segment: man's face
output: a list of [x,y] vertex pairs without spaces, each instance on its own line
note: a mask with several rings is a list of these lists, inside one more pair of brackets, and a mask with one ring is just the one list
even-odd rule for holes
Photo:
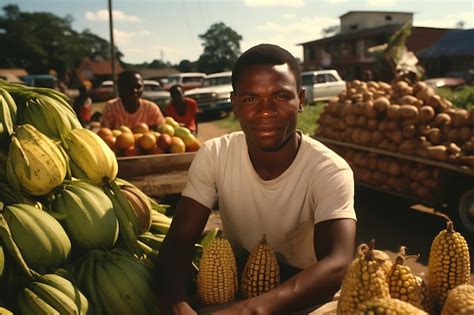
[[132,99],[136,99],[140,98],[143,92],[144,86],[142,77],[138,74],[134,74],[136,75],[127,82],[119,89],[119,93],[121,98]]
[[184,93],[181,87],[177,87],[179,88],[174,89],[170,92],[170,96],[171,96],[173,102],[177,103],[181,103],[184,102],[185,96],[184,98]]
[[282,65],[256,65],[248,67],[242,72],[231,96],[234,113],[239,120],[242,129],[246,135],[249,147],[264,151],[276,151],[282,148],[290,137],[295,136],[298,111],[303,109],[304,95],[304,90],[298,91],[296,79],[287,64]]

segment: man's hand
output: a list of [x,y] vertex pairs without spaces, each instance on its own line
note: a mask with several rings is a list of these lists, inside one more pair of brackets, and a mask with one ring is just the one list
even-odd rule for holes
[[178,303],[173,306],[173,315],[197,315],[197,312],[193,310],[187,302],[186,302],[183,301]]

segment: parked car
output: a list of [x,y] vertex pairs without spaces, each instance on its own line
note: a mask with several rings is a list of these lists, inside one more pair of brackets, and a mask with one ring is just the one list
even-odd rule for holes
[[311,103],[315,101],[327,100],[338,95],[338,94],[346,89],[346,82],[342,80],[340,76],[336,70],[319,70],[317,71],[308,71],[302,73],[302,85],[306,92],[306,102],[307,104]]
[[203,84],[204,79],[207,75],[205,73],[195,72],[187,72],[183,73],[176,74],[169,76],[167,82],[164,87],[168,92],[172,85],[180,84],[184,91],[192,89],[199,87]]
[[42,87],[54,89],[58,89],[58,83],[56,77],[51,75],[45,74],[38,74],[36,75],[29,75],[21,77],[21,80],[27,85],[37,87]]
[[195,99],[198,104],[199,108],[202,113],[217,112],[228,112],[232,111],[232,107],[230,99],[230,94],[232,91],[231,76],[231,72],[223,72],[206,75],[202,87],[186,91],[185,96]]
[[[152,80],[143,80],[144,88],[142,97],[145,99],[151,100],[160,106],[160,108],[163,108],[169,100],[170,96],[169,92],[164,89],[158,81]],[[113,92],[113,82],[110,80],[106,80],[101,83],[101,85],[95,88],[90,91],[90,96],[93,102],[97,102],[106,101],[114,97]]]

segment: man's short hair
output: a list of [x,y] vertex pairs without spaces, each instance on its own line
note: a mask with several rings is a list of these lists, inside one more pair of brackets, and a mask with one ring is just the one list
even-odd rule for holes
[[117,80],[118,86],[119,90],[120,89],[129,85],[132,80],[135,80],[135,77],[137,74],[141,76],[141,74],[139,71],[131,69],[129,69],[122,71],[118,76],[118,82]]
[[237,83],[243,70],[250,66],[261,64],[278,65],[288,64],[289,68],[294,73],[298,91],[301,87],[301,70],[298,62],[294,56],[291,53],[279,46],[271,44],[260,44],[253,47],[244,52],[237,60],[234,65],[232,72],[232,86],[235,92]]
[[170,93],[177,92],[178,88],[179,88],[183,89],[181,85],[179,84],[175,84],[171,86],[169,90]]

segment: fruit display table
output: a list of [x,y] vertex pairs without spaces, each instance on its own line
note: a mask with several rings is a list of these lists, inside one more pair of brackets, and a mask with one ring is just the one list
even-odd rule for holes
[[146,194],[153,197],[161,197],[172,194],[179,194],[184,189],[187,179],[187,173],[190,165],[195,155],[195,152],[188,152],[186,153],[178,153],[151,155],[147,155],[131,157],[118,157],[118,176],[131,182]]

